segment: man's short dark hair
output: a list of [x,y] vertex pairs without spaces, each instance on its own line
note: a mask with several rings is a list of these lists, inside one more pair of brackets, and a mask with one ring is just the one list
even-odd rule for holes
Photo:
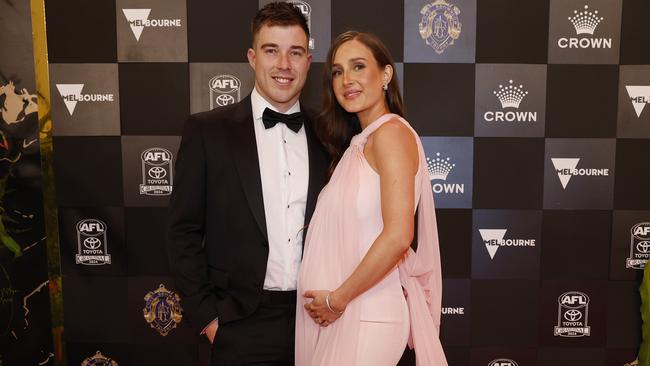
[[290,3],[281,1],[279,2],[272,2],[266,5],[258,11],[251,23],[251,28],[253,44],[259,31],[263,26],[292,26],[296,25],[301,27],[309,40],[310,34],[306,18],[297,7]]

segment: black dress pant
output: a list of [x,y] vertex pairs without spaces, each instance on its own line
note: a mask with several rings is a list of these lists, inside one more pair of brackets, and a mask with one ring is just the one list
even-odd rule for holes
[[212,347],[212,366],[294,366],[295,334],[295,321],[296,291],[268,291],[264,290],[260,305],[252,315],[247,318],[219,325]]

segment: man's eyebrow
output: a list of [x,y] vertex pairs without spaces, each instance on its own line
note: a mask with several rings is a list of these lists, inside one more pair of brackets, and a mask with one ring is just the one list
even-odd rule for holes
[[[260,46],[261,49],[268,48],[279,48],[279,45],[275,43],[265,43]],[[302,46],[296,45],[292,45],[294,46],[290,46],[290,49],[295,50],[301,50],[302,52],[306,52],[306,49]]]
[[306,50],[303,46],[295,45],[293,46],[290,47],[290,49],[294,50],[296,49],[300,50],[304,52],[306,52]]

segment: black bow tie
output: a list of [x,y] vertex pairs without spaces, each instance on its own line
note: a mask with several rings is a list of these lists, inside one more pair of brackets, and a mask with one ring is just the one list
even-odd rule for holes
[[274,127],[278,122],[286,124],[288,128],[297,133],[303,125],[303,116],[301,112],[298,112],[290,114],[285,114],[274,111],[266,107],[262,116],[264,125],[266,129]]

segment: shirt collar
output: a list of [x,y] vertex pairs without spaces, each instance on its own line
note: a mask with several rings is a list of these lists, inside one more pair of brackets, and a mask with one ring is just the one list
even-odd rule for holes
[[[255,120],[260,120],[266,107],[272,110],[277,112],[277,109],[273,106],[258,92],[256,86],[251,93],[251,102],[254,121]],[[289,114],[302,111],[301,110],[299,101],[295,101],[297,102],[287,111],[284,113]]]

